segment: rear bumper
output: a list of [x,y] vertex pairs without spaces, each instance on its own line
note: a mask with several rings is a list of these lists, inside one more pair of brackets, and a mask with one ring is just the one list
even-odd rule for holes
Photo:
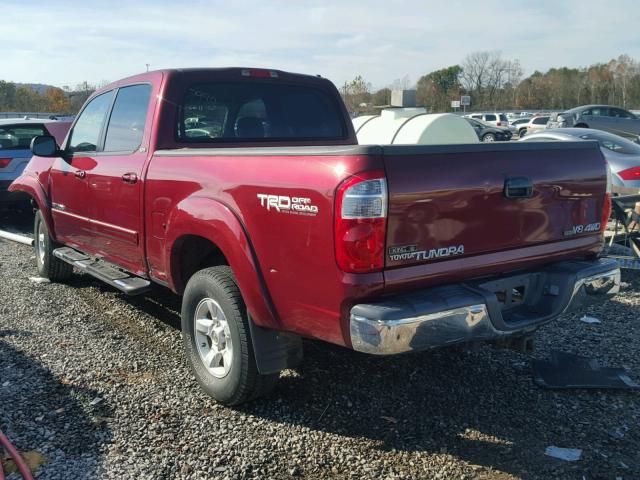
[[350,330],[352,346],[355,350],[373,354],[384,355],[423,350],[463,342],[500,340],[529,333],[567,311],[610,298],[620,290],[620,272],[615,261],[601,259],[592,261],[559,262],[533,272],[461,284],[430,288],[393,297],[381,303],[359,304],[351,307]]

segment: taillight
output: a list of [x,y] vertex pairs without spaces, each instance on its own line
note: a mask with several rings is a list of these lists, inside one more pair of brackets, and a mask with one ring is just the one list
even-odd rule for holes
[[338,188],[336,196],[335,223],[335,238],[336,260],[340,269],[346,272],[358,273],[378,271],[384,267],[384,256],[387,209],[387,189],[384,171],[380,170],[358,174],[344,181]]
[[501,122],[499,120],[496,124],[496,126],[500,127],[501,126]]
[[640,166],[637,166],[618,172],[618,175],[624,180],[640,180]]
[[612,179],[611,170],[608,162],[605,162],[606,168],[606,187],[603,204],[600,228],[603,235],[606,229],[609,218],[611,214],[612,206]]
[[0,158],[0,168],[6,168],[11,162],[11,158]]

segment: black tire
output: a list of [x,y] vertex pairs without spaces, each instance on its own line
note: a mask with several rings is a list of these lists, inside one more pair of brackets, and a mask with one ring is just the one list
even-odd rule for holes
[[575,128],[589,128],[587,124],[581,123],[580,123],[576,125],[575,124]]
[[[217,266],[200,270],[191,277],[186,286],[182,302],[181,318],[184,348],[188,363],[197,380],[205,392],[220,403],[226,405],[237,405],[268,394],[277,382],[279,374],[261,375],[257,369],[250,332],[247,310],[230,267],[226,266]],[[233,353],[229,371],[222,378],[214,376],[204,364],[196,344],[195,319],[197,308],[206,299],[212,299],[219,305],[228,324],[233,349]]]
[[519,138],[523,138],[526,134],[528,129],[524,128],[520,130],[519,129],[518,136],[519,134]]
[[488,133],[482,136],[482,142],[494,142],[496,141],[496,137],[495,134],[491,133]]
[[53,255],[53,250],[60,246],[53,241],[49,234],[47,226],[40,210],[36,210],[34,221],[34,246],[36,254],[36,263],[38,275],[48,279],[53,282],[60,282],[69,278],[73,272],[73,267],[69,264],[64,262]]

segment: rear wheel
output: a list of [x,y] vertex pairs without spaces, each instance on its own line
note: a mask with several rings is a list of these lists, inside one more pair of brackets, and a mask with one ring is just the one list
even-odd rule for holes
[[521,138],[525,136],[527,132],[526,128],[522,128],[524,129],[519,130],[518,134],[519,136],[519,138]]
[[55,282],[65,280],[69,278],[73,272],[73,267],[54,256],[52,251],[59,246],[50,237],[46,223],[40,210],[36,210],[34,221],[34,243],[36,254],[36,260],[38,275]]
[[482,137],[482,141],[485,142],[492,142],[496,141],[496,139],[495,135],[491,133],[487,133]]
[[184,347],[188,362],[197,380],[205,392],[221,403],[227,405],[236,405],[267,394],[276,384],[279,374],[261,375],[257,369],[249,327],[249,320],[244,303],[230,267],[226,266],[217,266],[201,270],[192,276],[185,289],[182,306],[182,327]]

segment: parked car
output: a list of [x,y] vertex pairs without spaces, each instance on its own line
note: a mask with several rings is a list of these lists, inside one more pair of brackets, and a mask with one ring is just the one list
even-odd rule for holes
[[[203,390],[224,404],[238,404],[268,392],[283,369],[296,365],[302,358],[302,337],[319,339],[369,354],[390,355],[465,342],[489,341],[508,347],[530,345],[532,332],[571,308],[610,297],[619,290],[620,272],[615,261],[598,258],[603,244],[603,222],[611,207],[605,160],[596,145],[586,141],[561,149],[549,144],[358,145],[353,125],[337,89],[328,79],[273,70],[232,68],[165,70],[140,74],[103,87],[88,99],[59,150],[53,137],[40,135],[32,141],[33,159],[9,189],[29,193],[38,207],[34,223],[37,274],[53,281],[64,281],[77,268],[128,294],[141,294],[154,282],[182,296],[182,330],[186,358]],[[220,128],[186,133],[196,116],[196,123],[220,124]]]
[[532,117],[520,117],[510,122],[509,128],[512,132],[512,134],[516,134],[521,137],[521,131],[526,131],[527,126]]
[[635,139],[640,135],[640,118],[628,111],[618,107],[605,105],[586,105],[562,112],[552,114],[547,128],[563,128],[567,127],[588,128],[596,129],[605,131],[628,138]]
[[507,114],[501,113],[493,112],[491,113],[477,113],[466,115],[466,117],[471,118],[482,121],[497,127],[507,128],[509,125],[509,120],[506,115]]
[[635,195],[640,194],[640,145],[617,135],[594,129],[572,128],[559,128],[537,132],[526,137],[522,141],[563,141],[592,140],[597,141],[604,156],[610,167],[612,175],[612,190],[615,195]]
[[492,125],[473,118],[464,118],[475,130],[479,140],[483,142],[506,141],[510,140],[512,136],[510,130],[495,127]]
[[550,117],[545,115],[543,116],[535,116],[530,119],[529,120],[524,128],[520,127],[518,131],[519,135],[521,138],[524,136],[534,132],[546,129],[546,125]]
[[62,143],[72,122],[58,122],[42,119],[12,118],[0,120],[0,205],[4,207],[28,207],[24,195],[8,193],[8,188],[12,181],[20,176],[31,157],[30,144],[33,137],[41,135],[53,135],[58,143]]

